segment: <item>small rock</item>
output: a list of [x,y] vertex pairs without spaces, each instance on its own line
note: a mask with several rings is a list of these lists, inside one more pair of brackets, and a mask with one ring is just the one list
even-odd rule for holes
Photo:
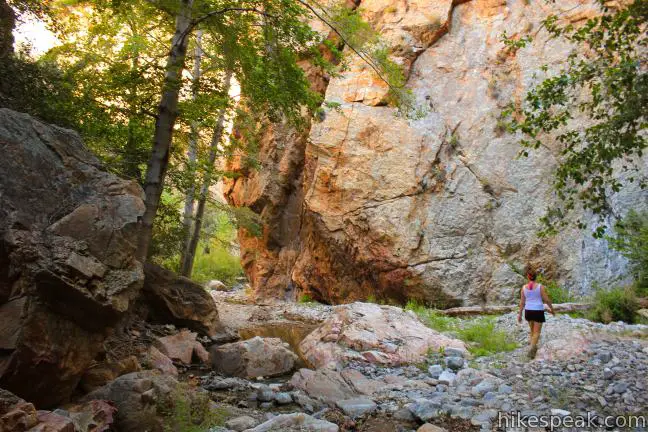
[[508,394],[512,393],[512,387],[508,385],[504,384],[503,384],[499,386],[498,391],[499,393],[504,394]]
[[571,413],[570,411],[559,409],[551,409],[551,414],[555,416],[565,417],[566,416],[570,415]]
[[598,353],[597,358],[603,363],[607,363],[611,361],[612,359],[612,354],[609,352],[605,351]]
[[241,416],[228,420],[225,424],[226,427],[237,432],[241,432],[248,429],[254,428],[257,424],[257,420],[249,416]]
[[408,407],[414,416],[424,422],[437,417],[441,415],[441,404],[435,401],[430,400],[426,399],[418,399],[412,404]]
[[415,418],[411,411],[407,408],[401,408],[399,409],[393,413],[392,417],[397,420],[399,420],[405,422],[411,422],[415,420]]
[[292,414],[285,414],[279,415],[247,431],[248,432],[276,432],[294,430],[302,430],[312,432],[339,432],[339,427],[336,425],[327,421],[318,419],[303,413],[294,413]]
[[615,373],[614,371],[609,368],[605,368],[603,372],[603,375],[604,379],[608,380],[614,377]]
[[450,371],[446,370],[444,370],[440,375],[438,378],[439,383],[448,385],[450,386],[454,384],[456,379],[456,374]]
[[452,347],[446,347],[444,350],[444,354],[448,357],[461,357],[463,358],[466,354],[466,352],[456,348]]
[[441,365],[432,365],[428,367],[428,372],[432,378],[438,379],[439,377],[442,373],[444,369]]
[[284,392],[278,392],[274,397],[275,401],[280,405],[284,405],[289,404],[293,402],[292,395],[291,397],[290,393]]
[[453,357],[447,357],[446,360],[446,366],[451,369],[455,371],[457,371],[464,367],[464,359],[461,357],[451,356]]
[[447,430],[438,426],[427,423],[417,429],[417,432],[447,432]]
[[266,385],[261,385],[257,390],[256,395],[256,399],[261,402],[269,402],[274,400],[275,396],[273,391]]
[[345,414],[352,418],[355,418],[374,411],[378,407],[373,400],[366,398],[358,397],[360,398],[355,398],[339,401],[336,402],[336,406],[342,410]]
[[492,391],[495,389],[495,385],[492,381],[488,380],[485,379],[478,384],[473,388],[473,393],[479,395],[483,395],[488,392]]
[[614,383],[613,389],[614,393],[616,393],[621,394],[626,392],[628,388],[628,384],[624,382],[619,382],[615,384]]

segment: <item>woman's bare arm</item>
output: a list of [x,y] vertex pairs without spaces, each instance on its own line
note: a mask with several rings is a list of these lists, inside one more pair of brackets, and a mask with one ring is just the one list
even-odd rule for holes
[[521,322],[522,318],[522,314],[525,304],[525,299],[524,288],[521,289],[520,300],[518,316],[518,322]]
[[541,286],[541,295],[544,303],[548,305],[550,313],[554,316],[555,314],[551,300],[549,296],[546,291],[544,286]]

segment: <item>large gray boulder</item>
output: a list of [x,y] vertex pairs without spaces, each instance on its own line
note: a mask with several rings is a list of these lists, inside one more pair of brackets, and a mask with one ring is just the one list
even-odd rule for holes
[[124,432],[161,432],[165,430],[164,426],[165,420],[164,416],[168,414],[164,409],[174,402],[174,397],[191,396],[178,393],[178,383],[174,377],[157,373],[152,371],[144,371],[123,375],[112,382],[86,395],[81,401],[85,403],[95,400],[108,400],[116,406],[115,429]]
[[290,350],[288,345],[278,338],[262,338],[258,336],[248,340],[213,347],[211,351],[211,359],[214,370],[225,375],[247,378],[279,376],[292,371],[298,358],[296,354]]
[[27,115],[0,108],[0,273],[0,385],[41,407],[54,406],[67,399],[78,384],[80,378],[100,350],[108,328],[113,327],[129,309],[143,284],[142,266],[135,256],[139,220],[144,211],[143,192],[137,183],[121,179],[106,171],[99,162],[85,147],[76,132],[45,124]]

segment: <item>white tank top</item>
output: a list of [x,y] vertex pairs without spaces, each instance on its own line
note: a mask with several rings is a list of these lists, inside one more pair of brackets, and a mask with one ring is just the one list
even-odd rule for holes
[[523,287],[525,298],[525,310],[544,310],[544,306],[541,294],[541,289],[542,285],[534,283],[534,287],[532,290],[528,288],[528,284]]

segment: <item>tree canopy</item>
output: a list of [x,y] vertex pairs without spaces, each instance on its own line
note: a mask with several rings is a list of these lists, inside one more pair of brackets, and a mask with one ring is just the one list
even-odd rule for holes
[[[637,168],[647,146],[646,126],[648,111],[648,75],[645,63],[648,41],[646,26],[648,15],[648,0],[636,0],[624,6],[609,7],[601,0],[602,14],[581,25],[562,24],[559,16],[552,15],[543,21],[543,28],[552,39],[561,38],[573,44],[574,48],[559,71],[551,73],[546,65],[540,72],[548,76],[529,91],[520,106],[512,105],[502,113],[509,118],[509,131],[521,133],[522,154],[527,155],[530,150],[555,142],[560,143],[560,152],[554,182],[558,203],[549,208],[543,220],[545,227],[543,234],[552,234],[569,223],[569,216],[575,208],[581,208],[599,216],[599,225],[594,234],[599,238],[606,230],[605,218],[612,213],[609,197],[629,182],[638,182],[644,189],[648,184]],[[533,39],[529,36],[511,39],[504,36],[504,42],[513,50],[524,48]],[[579,218],[576,222],[583,229],[586,221]]]

